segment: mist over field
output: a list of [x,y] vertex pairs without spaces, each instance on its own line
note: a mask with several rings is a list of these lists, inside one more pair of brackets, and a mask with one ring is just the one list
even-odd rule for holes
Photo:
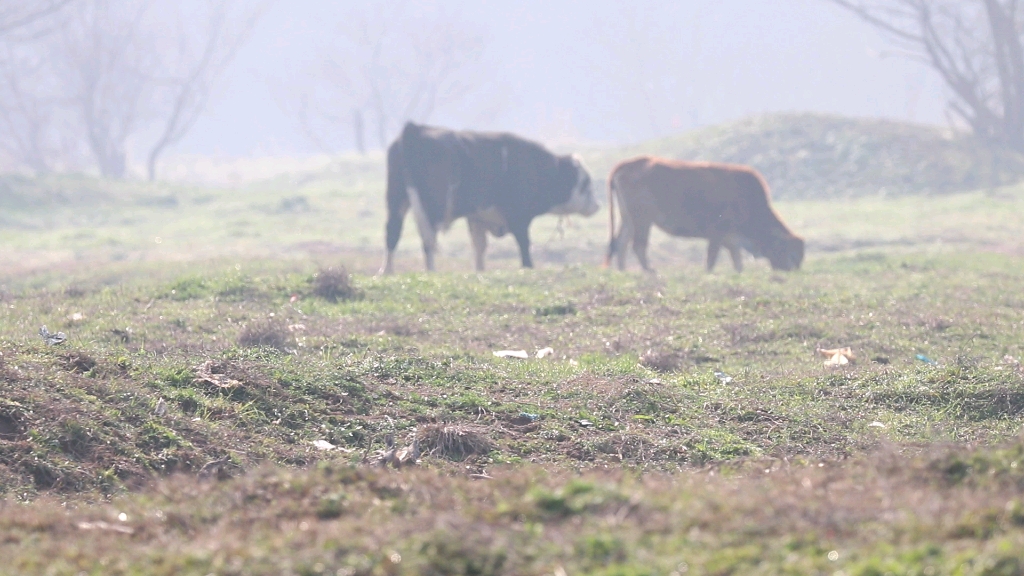
[[0,574],[615,575],[691,574],[1008,575],[1024,573],[1024,6],[1014,0],[554,1],[0,0]]
[[[201,71],[193,98],[200,104],[190,127],[172,141],[163,154],[201,164],[201,157],[299,157],[356,150],[355,115],[361,116],[363,148],[382,149],[407,117],[457,128],[509,130],[553,144],[631,143],[767,112],[819,112],[947,125],[943,110],[948,95],[925,65],[895,56],[878,33],[855,16],[821,0],[692,2],[517,2],[391,1],[352,4],[320,1],[176,2],[126,0],[122,2],[75,2],[47,22],[5,34],[2,61],[7,78],[0,102],[9,117],[4,142],[7,169],[26,167],[25,141],[37,136],[51,166],[95,171],[85,133],[72,125],[86,121],[70,100],[84,97],[82,70],[87,57],[107,63],[106,77],[121,83],[121,89],[104,88],[110,114],[125,116],[107,131],[126,133],[123,144],[134,173],[143,174],[148,154],[165,129],[177,95],[174,84],[196,72],[213,37],[212,63]],[[113,40],[85,55],[81,46],[87,26]],[[54,28],[58,33],[38,39],[39,31]],[[5,0],[13,9],[31,2]]]

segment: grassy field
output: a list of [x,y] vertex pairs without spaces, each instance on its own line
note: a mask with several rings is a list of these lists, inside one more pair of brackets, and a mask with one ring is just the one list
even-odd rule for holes
[[[703,243],[656,236],[651,249],[658,275],[599,270],[607,233],[604,215],[564,223],[544,217],[533,226],[538,270],[521,271],[512,240],[493,241],[486,274],[473,274],[464,226],[444,235],[440,274],[424,274],[413,225],[405,230],[397,277],[372,278],[381,257],[383,210],[380,157],[340,160],[336,169],[229,189],[112,183],[61,175],[37,180],[6,178],[0,186],[0,539],[0,574],[966,574],[1016,574],[1024,570],[1024,294],[1024,185],[940,195],[779,201],[779,212],[808,242],[808,257],[800,273],[775,274],[760,260],[739,276],[724,266],[711,276],[702,271]],[[391,437],[397,450],[418,449],[420,464],[395,470],[378,464]],[[856,361],[842,369],[826,368],[816,348],[852,347]],[[51,347],[38,335],[42,324],[67,340]],[[498,358],[497,350],[525,350],[530,359]]]

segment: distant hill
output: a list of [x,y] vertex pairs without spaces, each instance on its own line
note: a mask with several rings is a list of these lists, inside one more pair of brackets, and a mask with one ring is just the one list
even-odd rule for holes
[[1005,185],[1024,179],[1024,157],[1006,152],[994,152],[972,137],[935,127],[884,120],[809,114],[773,114],[749,118],[732,123],[697,129],[680,135],[615,149],[594,150],[584,156],[601,178],[619,160],[639,154],[650,154],[680,159],[717,161],[752,165],[766,177],[775,198],[832,198],[873,195],[939,194]]

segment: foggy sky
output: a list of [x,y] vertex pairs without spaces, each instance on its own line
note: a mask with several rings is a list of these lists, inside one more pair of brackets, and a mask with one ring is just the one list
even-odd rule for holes
[[[883,54],[887,44],[873,29],[824,0],[699,0],[622,2],[566,0],[440,1],[444,10],[486,40],[480,68],[488,73],[485,102],[437,112],[430,121],[459,128],[504,129],[552,142],[630,142],[770,111],[815,111],[857,116],[877,116],[927,123],[943,123],[944,90],[926,67]],[[354,4],[320,0],[294,0],[275,2],[233,64],[202,119],[173,152],[232,156],[315,153],[316,149],[300,131],[289,103],[311,78],[307,73]],[[649,79],[646,100],[633,85],[642,77]],[[642,66],[629,60],[639,55],[647,60]]]

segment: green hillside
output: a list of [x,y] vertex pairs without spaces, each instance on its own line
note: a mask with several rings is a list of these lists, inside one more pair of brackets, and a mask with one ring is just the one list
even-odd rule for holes
[[717,161],[753,165],[767,178],[775,198],[802,199],[879,195],[938,194],[994,187],[1018,181],[1024,174],[1024,158],[1011,153],[994,151],[971,137],[935,127],[882,120],[811,114],[771,114],[695,130],[676,136],[645,142],[637,145],[594,152],[586,156],[602,177],[620,159],[640,154],[650,154],[680,159]]

